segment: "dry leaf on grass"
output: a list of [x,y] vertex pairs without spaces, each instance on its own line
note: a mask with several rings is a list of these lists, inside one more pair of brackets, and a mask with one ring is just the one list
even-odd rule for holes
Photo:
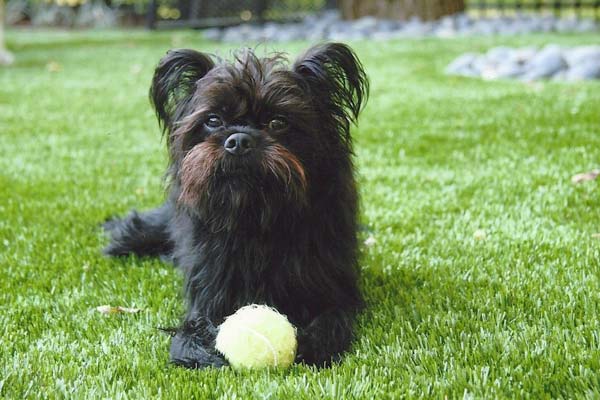
[[481,229],[477,229],[474,233],[473,236],[475,240],[481,241],[486,239],[487,238],[487,234],[485,230]]
[[97,311],[103,314],[129,313],[137,313],[141,311],[141,309],[137,308],[129,308],[118,306],[102,305],[104,306],[100,306],[96,307]]
[[142,65],[138,64],[135,64],[130,67],[130,73],[133,75],[139,75],[142,71]]
[[377,242],[377,240],[371,235],[364,241],[364,245],[368,247],[373,247]]
[[600,239],[600,233],[594,233],[596,234],[592,234],[592,238],[599,239]]
[[574,175],[571,179],[571,183],[577,184],[582,182],[589,181],[596,179],[600,174],[600,170],[593,170],[591,171]]
[[62,67],[58,62],[54,61],[49,61],[46,66],[46,69],[50,72],[58,72],[62,70]]

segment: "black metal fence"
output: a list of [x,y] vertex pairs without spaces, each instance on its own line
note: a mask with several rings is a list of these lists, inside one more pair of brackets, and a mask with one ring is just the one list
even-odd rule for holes
[[600,18],[600,0],[503,0],[494,0],[490,1],[482,0],[472,0],[467,2],[467,6],[470,11],[474,11],[481,15],[512,15],[524,13],[533,13],[538,14],[547,13],[551,13],[558,16],[575,16],[581,18],[589,17]]
[[336,0],[150,0],[148,19],[149,28],[162,27],[176,27],[183,26],[197,28],[219,27],[249,22],[256,22],[296,20],[308,14],[314,13],[329,8],[336,8]]
[[[173,27],[186,27],[197,28],[220,27],[249,22],[282,21],[299,19],[304,15],[336,7],[337,0],[150,0],[147,18],[147,24],[150,28]],[[563,16],[575,16],[581,18],[592,17],[600,20],[600,0],[466,0],[467,12],[481,16],[507,16],[528,13],[542,14],[547,13]]]

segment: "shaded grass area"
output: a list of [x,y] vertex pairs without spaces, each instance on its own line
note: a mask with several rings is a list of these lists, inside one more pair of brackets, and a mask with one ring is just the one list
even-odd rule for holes
[[[161,177],[166,163],[165,149],[146,97],[153,66],[169,47],[191,47],[227,54],[232,46],[203,42],[195,32],[112,32],[71,33],[45,32],[13,32],[8,39],[18,63],[0,74],[0,398],[296,398],[503,397],[600,397],[600,238],[600,193],[597,180],[573,186],[570,175],[600,166],[600,85],[596,83],[565,84],[555,83],[486,82],[442,75],[443,67],[463,51],[483,51],[495,45],[599,44],[599,36],[538,36],[442,40],[435,39],[353,44],[366,66],[372,81],[371,99],[354,134],[362,198],[362,218],[376,244],[362,247],[362,284],[369,306],[360,319],[355,345],[342,364],[323,370],[298,365],[286,371],[235,372],[230,370],[189,371],[168,366],[168,338],[155,328],[177,324],[183,309],[179,272],[156,260],[105,260],[99,251],[105,241],[97,225],[108,216],[158,205],[163,198]],[[93,309],[104,304],[143,308],[137,315],[101,315]],[[294,55],[307,45],[296,42],[283,48]]]

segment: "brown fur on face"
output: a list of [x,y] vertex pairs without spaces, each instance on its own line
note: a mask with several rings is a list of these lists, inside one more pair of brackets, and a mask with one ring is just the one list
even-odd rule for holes
[[198,201],[198,197],[204,192],[208,191],[208,184],[210,176],[214,174],[214,170],[223,152],[221,145],[212,143],[207,141],[198,144],[187,153],[183,160],[180,171],[181,186],[182,188],[178,201],[194,207]]
[[[207,202],[211,194],[211,186],[219,183],[211,182],[211,178],[222,176],[227,168],[228,156],[224,150],[221,142],[217,137],[213,137],[196,145],[189,151],[183,159],[179,173],[182,188],[178,201],[192,207],[202,206],[198,203]],[[304,168],[299,160],[283,146],[269,140],[263,151],[261,158],[260,165],[262,172],[267,179],[272,178],[276,179],[284,190],[285,194],[300,204],[306,201],[307,180]],[[241,173],[239,179],[244,179]]]

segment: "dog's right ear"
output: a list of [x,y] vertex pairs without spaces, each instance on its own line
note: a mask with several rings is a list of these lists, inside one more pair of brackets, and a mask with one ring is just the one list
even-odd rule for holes
[[155,71],[150,90],[150,99],[155,109],[158,120],[163,131],[171,131],[174,123],[179,119],[186,105],[191,99],[197,83],[204,75],[214,67],[214,63],[210,56],[190,49],[176,49],[168,52],[160,61]]

